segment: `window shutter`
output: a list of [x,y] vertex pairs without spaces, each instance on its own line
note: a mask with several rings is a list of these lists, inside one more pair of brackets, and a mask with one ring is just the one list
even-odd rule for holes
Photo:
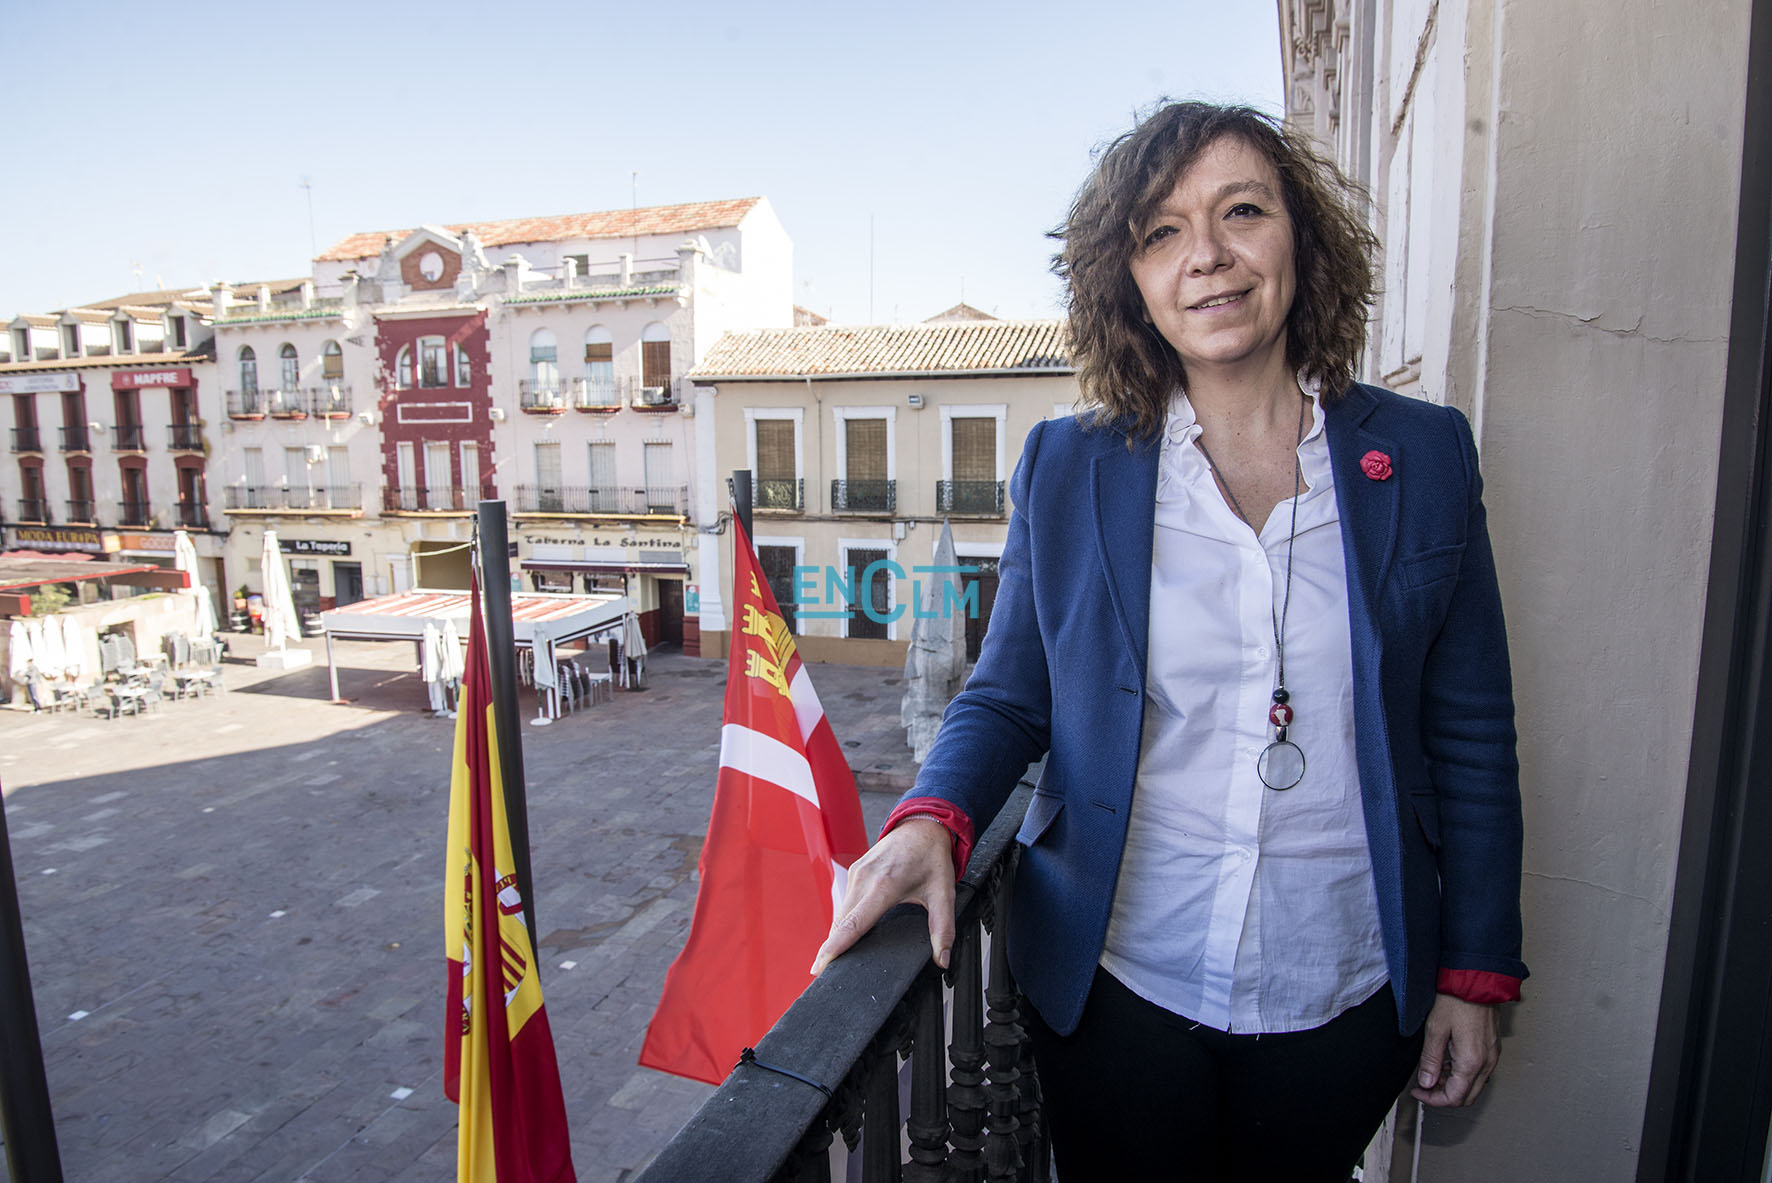
[[990,482],[996,480],[996,422],[994,418],[956,418],[951,421],[952,429],[952,471],[954,481],[979,481]]
[[778,419],[760,419],[755,422],[757,451],[757,480],[762,481],[790,481],[795,479],[795,466],[794,445],[795,425],[792,420]]
[[642,368],[643,376],[642,385],[650,387],[664,387],[670,384],[671,369],[670,342],[642,342]]
[[846,478],[850,481],[885,481],[887,477],[887,421],[883,419],[847,419],[846,424]]

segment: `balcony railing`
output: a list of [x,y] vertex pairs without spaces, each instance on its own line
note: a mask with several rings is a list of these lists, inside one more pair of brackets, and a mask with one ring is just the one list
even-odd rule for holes
[[362,507],[360,484],[312,487],[257,486],[235,485],[224,488],[224,510],[237,512],[259,510],[270,512],[337,512],[360,511]]
[[636,378],[630,377],[621,380],[627,391],[629,404],[636,410],[656,412],[677,410],[679,406],[679,380],[672,378]]
[[71,452],[80,453],[91,451],[89,428],[84,424],[60,426],[60,450],[65,453]]
[[48,524],[48,499],[40,498],[20,498],[19,503],[19,518],[20,522]]
[[582,377],[572,380],[572,403],[575,409],[582,411],[612,411],[620,409],[622,401],[616,382],[612,379],[597,380]]
[[15,427],[11,429],[11,450],[15,453],[36,453],[42,451],[39,429],[33,425],[29,427]]
[[525,379],[519,381],[519,404],[522,411],[532,414],[561,414],[567,409],[563,386],[558,380],[542,381]]
[[144,528],[151,524],[151,515],[149,502],[145,500],[125,500],[120,503],[118,521],[118,526]]
[[1005,510],[1004,481],[969,481],[937,481],[937,513],[1002,517]]
[[832,480],[831,485],[831,504],[833,512],[858,512],[891,513],[896,509],[896,482],[892,480]]
[[[1031,1049],[1022,1021],[1027,1005],[1012,980],[999,919],[1008,914],[1019,847],[1013,840],[1032,793],[1025,780],[983,835],[956,892],[956,938],[951,958],[951,989],[929,957],[928,923],[921,908],[897,908],[814,981],[712,1096],[638,1177],[636,1183],[701,1183],[713,1162],[726,1183],[783,1183],[832,1178],[827,1170],[834,1133],[841,1133],[849,1150],[861,1145],[862,1180],[1013,1180],[1044,1183],[1049,1177],[1049,1144]],[[909,1059],[910,1120],[900,1113],[899,1059]],[[994,934],[987,955],[981,929]],[[944,1040],[944,1005],[952,1036]]]
[[430,512],[437,513],[451,513],[475,511],[479,492],[458,487],[433,487],[405,488],[383,487],[383,512],[398,513]]
[[67,508],[67,523],[72,524],[96,524],[95,501],[89,499],[70,499],[66,502]]
[[292,420],[306,419],[308,415],[308,403],[301,390],[292,388],[261,391],[261,395],[266,412],[273,418]]
[[207,529],[210,523],[207,508],[204,504],[180,502],[176,506],[176,519],[179,526],[184,528]]
[[688,489],[686,485],[647,488],[519,485],[514,491],[517,513],[538,513],[592,515],[666,515],[686,517],[688,512]]
[[[804,511],[804,479],[758,479],[753,477],[753,510],[798,513]],[[727,482],[728,497],[735,496],[733,481],[728,477]]]
[[305,392],[306,401],[316,417],[328,419],[348,419],[353,413],[352,392],[350,386],[339,383],[330,383],[321,387],[311,388]]
[[230,390],[226,392],[227,413],[230,418],[255,420],[264,418],[266,405],[263,391],[255,389],[250,390]]
[[176,451],[195,451],[199,452],[203,450],[202,431],[201,425],[196,423],[176,423],[169,426],[169,449]]
[[124,424],[113,426],[113,450],[125,452],[145,452],[145,430],[140,424]]

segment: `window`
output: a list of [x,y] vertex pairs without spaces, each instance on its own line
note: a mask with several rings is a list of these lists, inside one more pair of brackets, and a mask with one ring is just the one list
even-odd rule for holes
[[662,392],[668,391],[672,379],[670,340],[668,330],[661,324],[655,322],[643,329],[641,346],[642,358],[642,386],[651,390]]
[[672,445],[667,442],[643,444],[643,467],[647,513],[679,513],[678,494],[672,462]]
[[438,388],[446,385],[448,373],[446,366],[446,342],[442,336],[427,336],[418,341],[419,366],[418,385],[422,388]]
[[619,513],[619,497],[616,482],[616,466],[615,443],[600,441],[589,443],[590,499],[589,511],[595,513]]
[[22,362],[35,360],[31,352],[30,333],[28,329],[11,329],[13,361]]
[[460,446],[461,487],[469,503],[464,508],[475,509],[477,501],[485,495],[481,485],[481,474],[477,442],[463,442]]
[[410,346],[402,346],[397,355],[395,366],[395,384],[397,389],[409,389],[412,384],[412,352]]
[[874,567],[893,558],[889,550],[871,545],[845,545],[843,549],[845,570],[843,574],[845,585],[851,589],[851,598],[845,636],[860,639],[891,639],[892,623],[888,618],[891,610],[892,592],[890,573],[884,566]]
[[458,387],[469,387],[472,383],[472,370],[466,350],[459,343],[453,346],[454,370],[454,384]]
[[117,354],[134,352],[133,322],[125,318],[114,322],[116,331],[114,344]]
[[536,330],[530,338],[530,381],[535,391],[552,391],[558,389],[557,340],[552,331],[544,328]]
[[396,465],[397,499],[394,504],[403,509],[412,509],[417,507],[417,498],[414,445],[409,441],[396,443]]
[[327,340],[322,347],[322,378],[329,381],[343,380],[344,375],[342,348],[336,340]]
[[120,466],[120,475],[123,493],[123,500],[119,524],[127,526],[146,526],[149,521],[150,511],[145,469],[139,466],[139,464]]
[[892,512],[896,507],[894,430],[896,407],[833,407],[838,479],[833,481],[831,508],[836,511]]
[[81,356],[81,340],[80,329],[78,325],[64,325],[63,330],[63,357],[68,358],[75,358]]
[[309,473],[304,447],[285,447],[285,484],[290,493],[289,504],[293,507],[305,505],[305,492],[309,487]]
[[265,483],[263,453],[262,448],[245,448],[243,452],[243,474],[244,484],[251,490],[261,489]]
[[69,508],[69,521],[85,523],[96,521],[91,470],[88,464],[69,462],[67,470],[70,497]]
[[425,450],[426,485],[427,507],[432,510],[445,510],[456,508],[452,492],[451,454],[453,450],[449,443],[427,441],[424,446]]
[[534,449],[537,479],[537,511],[558,513],[565,511],[562,481],[561,445],[556,442],[536,443]]
[[586,332],[584,342],[584,376],[588,394],[597,405],[613,402],[614,392],[613,342],[607,330],[600,326],[594,326]]
[[238,354],[240,388],[243,395],[252,396],[258,394],[258,382],[255,351],[249,346],[242,346]]
[[279,350],[280,372],[279,388],[284,391],[295,391],[299,386],[299,356],[293,344],[284,343]]
[[745,408],[749,465],[754,475],[753,503],[755,508],[798,512],[804,508],[801,484],[802,470],[803,411],[795,408],[772,409]]
[[351,476],[348,447],[343,446],[330,446],[328,450],[328,508],[336,509],[356,508],[351,497]]
[[766,544],[759,541],[756,548],[760,567],[780,610],[783,620],[791,634],[797,634],[797,606],[794,599],[794,569],[798,565],[800,548],[795,545]]
[[171,334],[171,342],[174,347],[183,350],[187,345],[187,329],[185,317],[176,315],[169,318]]
[[1006,405],[986,406],[942,406],[941,413],[944,425],[942,466],[943,479],[938,500],[938,511],[966,514],[1001,515],[1004,511],[1003,434],[1006,415]]
[[206,499],[204,493],[204,473],[202,467],[195,465],[180,465],[177,470],[179,514],[180,523],[184,525],[199,526],[205,524],[204,503]]
[[21,463],[19,468],[21,484],[20,520],[47,523],[48,516],[41,470],[36,464]]

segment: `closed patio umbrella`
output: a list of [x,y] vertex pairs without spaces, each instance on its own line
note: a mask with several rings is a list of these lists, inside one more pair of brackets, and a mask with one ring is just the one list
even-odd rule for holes
[[9,633],[8,677],[12,685],[24,685],[26,678],[26,670],[34,658],[34,650],[30,640],[29,628],[25,620],[16,618],[11,621]]
[[907,730],[907,742],[919,764],[927,755],[938,732],[946,706],[963,685],[966,658],[964,617],[957,609],[961,587],[956,553],[950,525],[945,521],[934,551],[929,585],[923,588],[923,601],[914,623],[905,666],[906,689],[901,705],[901,724]]
[[63,665],[66,678],[71,682],[77,682],[92,668],[86,653],[85,631],[74,616],[64,615],[57,618],[61,626],[63,649]]
[[57,679],[63,677],[65,662],[62,625],[57,617],[44,618],[32,637],[38,671],[46,678]]
[[175,569],[188,573],[190,583],[189,593],[196,598],[196,626],[194,635],[200,639],[213,637],[216,627],[213,600],[208,588],[200,578],[196,550],[186,531],[178,529],[174,536]]
[[263,581],[264,625],[267,650],[285,650],[290,640],[300,636],[300,622],[293,601],[289,578],[275,530],[265,530],[261,560]]

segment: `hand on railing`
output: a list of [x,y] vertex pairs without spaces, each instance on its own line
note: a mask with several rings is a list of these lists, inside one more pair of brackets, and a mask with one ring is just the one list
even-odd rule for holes
[[908,902],[921,905],[928,914],[933,961],[946,969],[954,941],[955,869],[950,831],[931,817],[910,817],[894,828],[850,867],[845,896],[826,941],[816,955],[810,972],[816,976],[834,959],[848,949],[894,906]]

